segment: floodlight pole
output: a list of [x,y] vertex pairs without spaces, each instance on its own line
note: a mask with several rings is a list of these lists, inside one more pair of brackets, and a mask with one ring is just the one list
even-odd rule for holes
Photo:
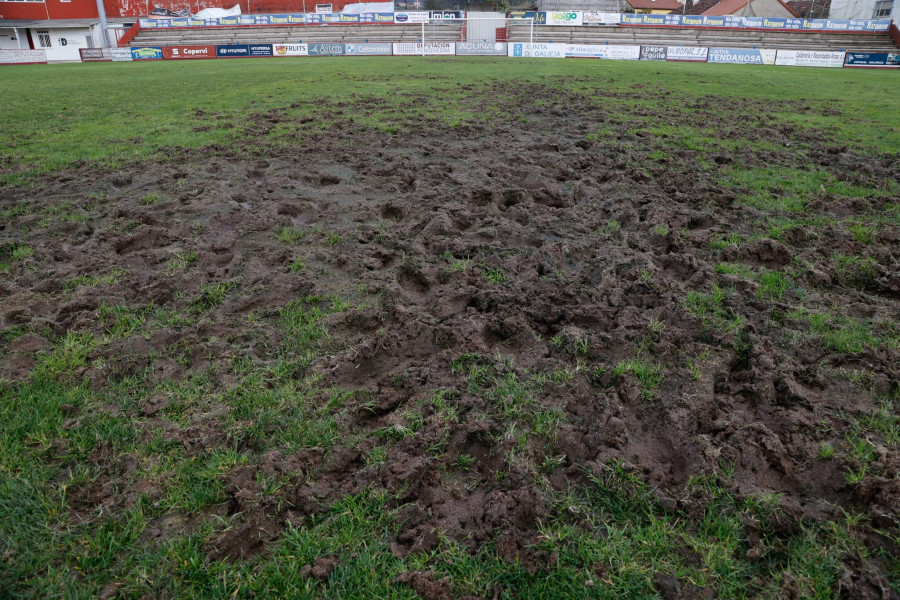
[[107,48],[109,44],[107,37],[107,29],[108,27],[105,9],[103,0],[96,0],[101,31],[101,48]]

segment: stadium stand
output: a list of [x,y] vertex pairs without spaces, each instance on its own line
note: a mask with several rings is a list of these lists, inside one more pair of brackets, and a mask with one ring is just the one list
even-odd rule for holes
[[[747,48],[834,50],[857,51],[892,51],[897,48],[886,33],[852,35],[839,33],[745,30],[700,29],[661,27],[579,27],[543,26],[534,28],[534,41],[589,44],[629,44],[651,46],[685,46]],[[511,27],[509,41],[514,42],[527,42],[529,34],[528,27]]]
[[[378,25],[314,25],[278,27],[274,26],[152,30],[140,30],[130,42],[130,46],[142,46],[268,43],[329,43],[398,42],[417,42],[421,37],[421,26],[400,24]],[[430,27],[428,31],[428,42],[456,42],[461,40],[462,24],[443,23],[438,27]]]
[[[727,47],[734,48],[803,49],[886,52],[896,50],[896,46],[887,33],[859,34],[750,30],[697,29],[662,27],[583,27],[539,26],[533,32],[535,42],[625,45]],[[417,42],[421,36],[421,27],[417,25],[394,24],[390,25],[360,25],[254,26],[192,29],[140,30],[130,42],[131,46],[188,45],[262,43],[331,43],[392,42]],[[462,25],[445,23],[428,31],[428,41],[451,42],[462,41]],[[510,26],[509,42],[528,42],[530,33],[528,26]]]

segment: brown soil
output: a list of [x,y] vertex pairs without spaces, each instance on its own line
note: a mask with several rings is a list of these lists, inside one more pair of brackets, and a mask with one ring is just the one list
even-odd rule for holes
[[[544,86],[470,90],[474,108],[494,103],[504,116],[478,126],[447,126],[437,119],[406,116],[398,109],[395,136],[345,118],[324,131],[315,120],[293,118],[289,109],[256,115],[239,145],[193,151],[173,150],[167,161],[111,171],[85,165],[45,179],[32,189],[4,189],[0,210],[27,202],[30,211],[0,224],[0,244],[29,243],[36,255],[0,279],[0,328],[28,327],[35,332],[4,344],[0,372],[12,382],[26,377],[49,341],[71,331],[103,332],[100,305],[157,306],[184,312],[205,283],[235,282],[222,305],[185,327],[150,330],[100,346],[76,375],[101,388],[128,375],[146,374],[150,385],[208,370],[218,391],[237,385],[233,359],[273,360],[284,334],[270,316],[289,302],[314,294],[352,295],[369,306],[326,316],[329,338],[299,378],[319,373],[324,385],[354,392],[338,414],[342,443],[287,455],[245,444],[255,460],[226,475],[227,511],[245,518],[207,548],[212,556],[240,557],[264,550],[283,528],[373,484],[400,493],[403,523],[392,549],[398,556],[435,547],[438,531],[475,549],[491,541],[501,556],[547,564],[529,548],[548,509],[547,490],[585,484],[586,473],[618,460],[653,487],[665,506],[692,514],[704,505],[686,486],[690,478],[734,467],[725,484],[733,495],[778,494],[788,530],[794,517],[823,521],[845,510],[860,511],[876,528],[896,532],[900,494],[900,452],[880,445],[873,475],[854,487],[845,482],[848,458],[818,459],[822,442],[840,445],[851,420],[878,409],[877,395],[895,393],[900,379],[900,350],[883,346],[848,356],[791,336],[809,334],[806,322],[788,315],[798,306],[837,306],[849,316],[887,322],[900,315],[900,234],[885,227],[865,246],[837,226],[794,228],[781,241],[765,238],[715,252],[709,242],[730,234],[755,235],[759,215],[719,182],[728,165],[818,167],[847,182],[880,186],[900,172],[898,157],[865,157],[834,143],[826,134],[786,125],[768,115],[775,110],[811,110],[799,104],[766,105],[709,98],[721,110],[732,109],[728,120],[703,110],[669,109],[649,91],[642,96],[660,103],[637,113],[655,123],[705,124],[720,118],[722,140],[766,141],[784,150],[763,153],[751,148],[708,154],[670,148],[634,123],[613,121],[604,104],[619,99],[611,94],[582,95]],[[465,354],[497,378],[574,371],[571,381],[534,388],[532,411],[561,410],[561,420],[550,436],[529,435],[518,449],[500,398],[476,392],[450,364]],[[199,452],[226,443],[225,408],[210,407],[186,426],[165,419],[167,397],[155,394],[143,399],[134,417]],[[714,272],[719,260],[775,270],[795,266],[804,298],[792,291],[780,302],[757,298],[757,282]],[[724,333],[688,313],[683,306],[687,291],[709,292],[715,283],[727,290],[726,307],[743,318],[743,327]],[[648,399],[633,374],[613,378],[610,368],[639,354],[661,366],[662,386]],[[820,196],[807,213],[839,218],[882,209],[885,200]],[[847,280],[831,258],[838,253],[872,256],[875,274],[863,282]],[[288,477],[287,502],[271,505],[260,499],[258,472]],[[403,581],[427,598],[447,598],[446,583],[428,573],[413,573]],[[405,422],[410,409],[424,417],[417,433],[389,445],[375,433]],[[363,97],[357,103],[330,107],[332,118],[394,108]],[[459,422],[444,420],[429,400],[438,389],[451,391]],[[64,283],[80,275],[103,275],[120,271],[117,283],[66,289]],[[123,501],[102,479],[84,498],[93,505]],[[197,252],[195,266],[175,272],[167,265],[176,251]],[[279,240],[275,231],[284,226],[308,231],[295,248]],[[64,200],[83,221],[41,216]],[[307,567],[309,577],[327,577],[336,562],[331,557]],[[387,461],[370,466],[365,456],[375,445],[387,445]],[[835,375],[840,370],[866,370],[866,387]],[[156,535],[189,527],[195,514],[178,523],[156,523]],[[685,361],[708,350],[696,379]],[[110,464],[109,480],[126,478],[127,465]],[[488,269],[501,270],[507,281],[488,282]],[[594,142],[585,137],[602,127],[613,132]],[[880,585],[876,574],[863,574],[861,585]],[[160,203],[140,203],[149,193],[159,193]],[[97,462],[120,460],[97,449]],[[289,266],[299,256],[306,268],[296,273]]]

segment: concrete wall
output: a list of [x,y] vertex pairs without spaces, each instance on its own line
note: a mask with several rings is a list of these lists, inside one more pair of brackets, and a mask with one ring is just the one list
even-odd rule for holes
[[15,34],[15,30],[11,28],[0,28],[0,49],[28,49],[28,44],[27,37],[24,30],[20,30],[21,40],[17,40]]
[[[98,46],[99,27],[92,28],[66,28],[52,29],[34,28],[30,30],[35,49],[45,50],[48,61],[80,61],[79,49]],[[40,35],[40,34],[47,31],[50,39],[50,47],[43,47],[40,43]]]

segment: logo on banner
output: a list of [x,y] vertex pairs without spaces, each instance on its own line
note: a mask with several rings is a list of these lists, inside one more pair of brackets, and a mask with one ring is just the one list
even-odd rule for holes
[[321,43],[317,44],[308,44],[308,52],[310,56],[327,56],[344,55],[344,48],[343,44],[330,44]]
[[408,15],[404,13],[397,13],[395,16],[395,20],[398,22],[402,23],[408,21],[409,19]]
[[249,52],[251,56],[273,56],[272,45],[268,44],[254,44],[249,46]]
[[308,44],[276,44],[274,47],[274,56],[308,56]]
[[667,58],[667,48],[658,46],[645,46],[641,48],[640,60],[665,61]]
[[140,48],[132,48],[131,52],[133,59],[137,60],[158,59],[162,58],[162,47],[142,47]]

